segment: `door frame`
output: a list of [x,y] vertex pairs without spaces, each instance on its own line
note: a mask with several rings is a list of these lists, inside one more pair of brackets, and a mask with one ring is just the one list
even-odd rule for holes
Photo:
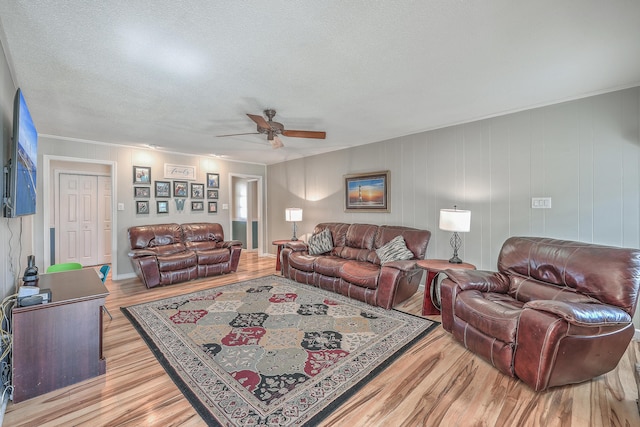
[[117,191],[116,181],[117,173],[117,163],[114,161],[108,161],[64,156],[48,155],[43,155],[43,204],[43,227],[44,231],[43,242],[43,261],[45,267],[51,265],[50,248],[51,243],[49,234],[51,213],[52,208],[48,202],[55,187],[55,183],[50,183],[48,178],[51,173],[51,161],[60,161],[80,163],[88,163],[106,165],[110,167],[111,182],[112,188],[111,198],[112,224],[111,233],[112,255],[111,265],[113,273],[117,272],[117,251],[117,232],[117,213],[116,209]]
[[[228,181],[229,189],[229,208],[233,206],[233,202],[235,197],[235,192],[233,184],[233,177],[252,180],[257,180],[257,203],[258,205],[257,210],[259,214],[258,229],[258,256],[264,256],[264,240],[263,235],[265,216],[263,209],[263,199],[264,195],[263,188],[263,177],[259,175],[255,175],[236,173],[230,172]],[[230,208],[228,214],[228,227],[230,235],[230,238],[233,238],[233,214]],[[247,229],[249,229],[249,225],[247,225]]]

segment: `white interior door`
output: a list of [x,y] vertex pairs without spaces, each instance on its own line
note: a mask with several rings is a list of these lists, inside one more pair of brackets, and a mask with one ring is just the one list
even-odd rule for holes
[[55,263],[78,262],[85,266],[99,264],[98,255],[99,242],[98,231],[98,177],[89,175],[61,174],[59,186],[59,226],[58,239],[59,243]]

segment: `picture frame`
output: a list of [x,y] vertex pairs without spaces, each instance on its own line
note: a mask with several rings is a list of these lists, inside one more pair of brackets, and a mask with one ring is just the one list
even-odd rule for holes
[[165,200],[161,201],[157,201],[157,213],[160,214],[168,214],[169,212],[169,202],[168,200]]
[[173,181],[173,197],[188,197],[188,182],[186,181]]
[[204,199],[204,188],[205,188],[204,184],[200,183],[191,183],[191,198],[194,199]]
[[207,188],[219,188],[220,182],[220,177],[218,173],[208,173],[206,174],[207,178]]
[[168,164],[164,163],[164,179],[196,180],[196,167],[194,166],[182,165]]
[[133,184],[151,184],[151,168],[144,166],[133,166]]
[[194,211],[204,211],[204,202],[202,201],[192,201],[191,204],[191,210]]
[[136,186],[134,188],[134,198],[150,198],[150,187],[146,187]]
[[171,197],[171,182],[169,181],[155,181],[155,197],[158,198],[167,198]]
[[353,174],[344,175],[345,195],[345,212],[390,212],[389,194],[390,178],[390,170],[377,172]]
[[217,202],[218,201],[212,201],[208,202],[208,213],[218,213]]
[[149,201],[136,201],[136,214],[149,214]]
[[218,199],[218,190],[214,190],[208,189],[207,192],[207,199]]

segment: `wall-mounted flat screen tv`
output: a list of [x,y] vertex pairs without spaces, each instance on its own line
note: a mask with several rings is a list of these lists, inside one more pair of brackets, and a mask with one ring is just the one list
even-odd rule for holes
[[12,217],[36,214],[36,187],[37,165],[37,132],[22,92],[19,88],[14,99],[13,134],[11,146],[7,192],[5,207],[5,217]]

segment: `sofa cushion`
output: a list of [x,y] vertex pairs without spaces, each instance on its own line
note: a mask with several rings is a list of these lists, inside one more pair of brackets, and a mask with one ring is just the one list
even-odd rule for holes
[[202,251],[206,251],[221,248],[223,244],[212,240],[205,241],[189,241],[184,244],[188,249],[193,250],[197,252]]
[[377,264],[373,264],[369,262],[355,261],[348,261],[342,266],[340,274],[342,279],[355,285],[372,289],[376,289],[378,285],[378,281],[380,268]]
[[328,229],[324,229],[319,233],[312,235],[309,239],[308,246],[308,250],[309,254],[313,255],[317,255],[325,253],[331,251],[333,248],[333,242],[331,234]]
[[182,224],[181,226],[183,230],[184,238],[184,242],[203,242],[207,241],[220,242],[224,242],[224,234],[222,226],[218,223],[189,223],[187,224]]
[[340,277],[340,274],[342,266],[349,261],[339,257],[333,256],[318,256],[315,261],[314,268],[315,268],[315,272],[324,276],[333,277]]
[[169,255],[158,255],[157,258],[158,267],[161,272],[168,271],[173,271],[185,269],[192,267],[197,265],[197,259],[196,254],[192,251],[183,251],[185,252],[176,253]]
[[292,252],[289,256],[288,263],[289,261],[289,266],[295,269],[307,272],[314,272],[314,266],[317,256],[308,255],[304,253],[298,252]]
[[523,303],[516,300],[504,294],[493,293],[491,292],[485,293],[475,290],[471,290],[459,293],[455,301],[455,315],[488,336],[496,338],[501,341],[507,343],[515,343],[518,323],[522,309]]
[[380,262],[383,264],[389,262],[403,260],[408,260],[413,258],[414,254],[407,248],[403,236],[397,236],[386,244],[376,250],[376,253],[380,259]]
[[222,264],[228,262],[230,259],[231,255],[229,250],[225,248],[218,248],[220,249],[202,250],[196,252],[197,257],[198,265],[203,265]]
[[369,251],[374,250],[374,242],[379,226],[367,224],[351,224],[348,229],[346,234],[345,247],[357,249],[365,249]]

